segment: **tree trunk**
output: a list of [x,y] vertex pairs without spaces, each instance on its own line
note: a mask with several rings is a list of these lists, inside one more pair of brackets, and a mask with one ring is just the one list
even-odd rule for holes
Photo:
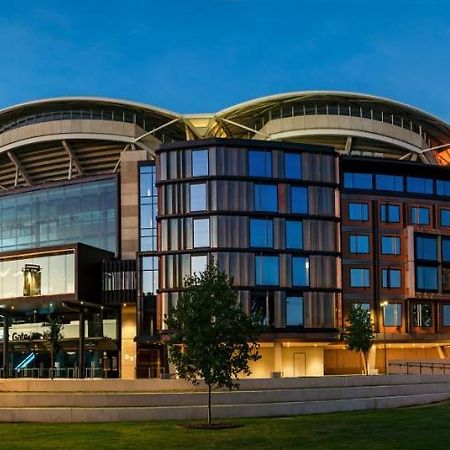
[[211,425],[212,421],[211,403],[211,385],[208,385],[208,425]]
[[363,360],[365,374],[366,376],[369,375],[368,364],[368,355],[364,352],[362,352],[362,356]]
[[54,377],[54,373],[53,369],[54,365],[54,353],[55,352],[51,351],[51,369],[50,367],[51,373],[51,378],[53,381]]

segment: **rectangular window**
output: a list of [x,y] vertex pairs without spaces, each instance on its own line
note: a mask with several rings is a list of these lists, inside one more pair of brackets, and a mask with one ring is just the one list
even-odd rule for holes
[[303,304],[303,297],[286,297],[286,327],[301,327],[304,325]]
[[415,254],[417,259],[421,260],[436,261],[437,259],[437,238],[432,236],[416,235],[415,240]]
[[303,248],[303,225],[301,221],[294,221],[286,220],[285,224],[286,230],[286,249],[297,249],[299,250]]
[[285,178],[290,179],[302,179],[302,163],[301,154],[291,153],[284,153],[284,164]]
[[411,207],[411,222],[412,224],[421,225],[429,225],[430,223],[430,213],[429,208],[423,207]]
[[260,247],[273,248],[273,220],[269,219],[250,219],[250,247]]
[[443,227],[450,227],[450,210],[446,209],[441,209],[440,212],[440,225]]
[[259,320],[260,324],[266,326],[273,326],[274,320],[274,297],[273,292],[265,291],[267,292],[256,292],[252,293],[251,298],[251,315],[256,316]]
[[202,176],[206,176],[209,174],[209,170],[208,155],[209,153],[207,149],[203,149],[199,150],[192,150],[192,177]]
[[292,286],[309,286],[309,257],[292,257]]
[[191,255],[191,274],[195,274],[193,273],[199,274],[204,271],[207,265],[207,255]]
[[425,303],[421,304],[413,304],[413,327],[430,327],[432,324],[432,311],[431,304]]
[[353,203],[353,202],[348,204],[348,216],[349,220],[356,221],[368,221],[369,215],[368,208],[368,204],[366,203]]
[[436,182],[436,190],[438,195],[446,196],[449,197],[450,195],[450,181],[438,180]]
[[381,239],[381,253],[387,255],[399,255],[401,252],[401,244],[400,237],[392,236],[382,236]]
[[194,248],[208,247],[210,246],[210,242],[209,219],[193,219],[193,244]]
[[429,266],[424,266],[418,265],[416,268],[416,290],[421,291],[437,291],[438,283],[438,274],[437,267]]
[[291,189],[291,213],[304,214],[308,213],[308,189],[305,187],[297,187],[293,186]]
[[388,327],[389,326],[394,326],[396,327],[401,326],[402,321],[401,312],[401,304],[395,303],[389,303],[383,308],[384,314],[384,326]]
[[203,211],[207,209],[207,204],[206,183],[190,184],[190,211]]
[[450,292],[450,268],[448,267],[443,267],[442,270],[442,290],[445,292]]
[[448,238],[442,237],[442,261],[445,262],[450,262],[450,238]]
[[249,176],[266,177],[272,177],[272,152],[270,151],[250,150],[248,153],[248,170]]
[[350,253],[357,254],[368,254],[369,252],[369,236],[365,235],[350,235],[349,238],[349,249]]
[[353,303],[352,305],[352,309],[357,309],[355,308],[359,307],[363,310],[369,312],[370,315],[370,304],[368,303]]
[[443,326],[448,327],[450,327],[450,304],[444,304],[442,307],[443,325]]
[[382,204],[381,203],[380,210],[381,221],[385,223],[399,223],[400,221],[400,205]]
[[367,268],[351,268],[350,271],[350,286],[356,288],[365,288],[370,287],[370,270]]
[[158,288],[158,257],[154,256],[146,256],[141,258],[141,273],[142,293],[145,295],[155,295]]
[[258,256],[258,254],[255,258],[255,280],[257,285],[279,285],[279,261],[278,256]]
[[427,194],[433,194],[433,180],[424,178],[416,177],[407,177],[407,191],[412,193]]
[[382,287],[385,288],[400,288],[401,286],[401,270],[399,269],[382,269]]
[[352,189],[365,189],[369,190],[373,188],[372,181],[372,174],[357,173],[353,173],[345,172],[344,175],[344,187]]
[[259,184],[254,184],[254,211],[277,212],[278,210],[277,185]]
[[384,175],[378,174],[375,175],[376,185],[376,189],[379,190],[394,191],[401,192],[404,190],[403,181],[403,176],[388,175]]

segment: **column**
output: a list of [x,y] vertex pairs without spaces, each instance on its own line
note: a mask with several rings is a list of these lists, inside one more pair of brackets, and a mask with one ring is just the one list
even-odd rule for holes
[[9,375],[9,323],[10,321],[8,316],[4,316],[3,335],[3,360],[4,378],[7,378]]
[[78,368],[79,372],[78,374],[78,378],[84,378],[85,372],[85,313],[84,308],[81,308],[79,315],[79,339],[78,362]]

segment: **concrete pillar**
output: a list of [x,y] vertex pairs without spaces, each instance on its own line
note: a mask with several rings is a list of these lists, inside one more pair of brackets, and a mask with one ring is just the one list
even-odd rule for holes
[[136,379],[136,365],[137,349],[135,340],[137,331],[136,322],[136,305],[122,305],[121,312],[121,379]]
[[283,365],[282,350],[283,350],[281,342],[275,342],[274,345],[274,367],[273,372],[277,372],[283,375]]
[[78,368],[79,372],[78,374],[78,378],[85,378],[85,315],[84,308],[81,308],[79,315],[79,339],[78,362]]
[[6,379],[9,375],[9,326],[10,320],[8,316],[4,316],[3,335],[3,375]]

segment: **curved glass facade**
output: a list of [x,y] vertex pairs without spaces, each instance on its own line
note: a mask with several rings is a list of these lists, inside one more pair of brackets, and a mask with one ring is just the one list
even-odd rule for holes
[[44,188],[34,191],[0,197],[0,252],[2,252],[80,242],[116,253],[117,247],[117,184],[115,178],[79,183],[73,183],[62,186]]

